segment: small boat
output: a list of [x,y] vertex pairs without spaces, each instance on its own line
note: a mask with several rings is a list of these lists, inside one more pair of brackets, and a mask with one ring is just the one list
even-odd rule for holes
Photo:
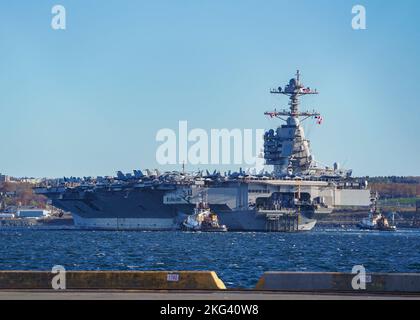
[[211,211],[206,202],[199,202],[194,210],[194,214],[190,215],[183,221],[182,226],[182,230],[187,231],[215,232],[224,232],[228,231],[226,225],[220,225],[217,214]]
[[317,220],[313,219],[309,219],[302,217],[300,219],[301,221],[298,226],[298,231],[310,231],[314,228],[317,223]]
[[390,224],[387,218],[381,212],[378,206],[378,193],[371,200],[371,208],[368,217],[363,219],[357,226],[361,229],[369,230],[388,231],[396,231],[397,229],[394,224]]

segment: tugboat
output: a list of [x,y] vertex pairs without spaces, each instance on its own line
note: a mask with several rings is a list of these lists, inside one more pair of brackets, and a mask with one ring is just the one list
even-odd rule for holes
[[390,224],[388,220],[381,212],[378,206],[378,194],[376,193],[375,197],[372,197],[371,202],[371,208],[368,217],[363,219],[358,226],[361,229],[369,230],[386,231],[397,231],[395,224]]
[[189,216],[183,221],[182,226],[182,231],[190,231],[213,232],[224,232],[228,231],[226,225],[220,225],[218,217],[214,212],[213,213],[206,202],[200,200],[197,204],[193,214]]

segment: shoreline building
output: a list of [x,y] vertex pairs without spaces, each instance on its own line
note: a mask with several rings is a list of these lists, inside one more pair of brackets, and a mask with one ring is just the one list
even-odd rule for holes
[[0,174],[0,183],[3,183],[10,182],[10,177],[7,175],[3,175],[1,172]]

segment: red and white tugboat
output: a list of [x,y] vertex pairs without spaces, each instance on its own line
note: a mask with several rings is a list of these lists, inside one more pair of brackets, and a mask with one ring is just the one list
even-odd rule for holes
[[359,224],[358,227],[362,229],[372,230],[385,231],[395,231],[397,230],[395,225],[389,223],[388,219],[382,214],[378,206],[378,194],[376,193],[375,197],[372,197],[371,202],[372,202],[370,211],[368,217],[363,219]]
[[183,231],[190,231],[213,232],[226,232],[228,228],[224,225],[220,225],[217,214],[211,211],[206,202],[201,201],[197,203],[196,207],[193,214],[189,216],[183,221],[182,226]]

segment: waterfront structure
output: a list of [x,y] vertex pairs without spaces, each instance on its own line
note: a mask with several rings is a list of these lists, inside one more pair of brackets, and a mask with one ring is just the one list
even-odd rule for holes
[[0,173],[0,183],[3,183],[10,182],[10,177],[6,175],[4,175]]

